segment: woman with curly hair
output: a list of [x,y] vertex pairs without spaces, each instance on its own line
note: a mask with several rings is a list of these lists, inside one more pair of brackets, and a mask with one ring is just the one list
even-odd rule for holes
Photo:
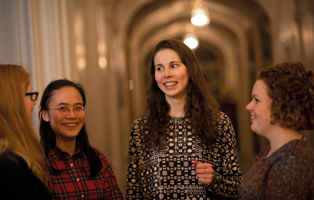
[[263,199],[283,199],[287,200],[294,199],[303,200],[310,199],[314,199],[314,153],[313,149],[302,133],[301,130],[310,130],[314,129],[314,80],[312,71],[306,70],[302,63],[296,62],[283,62],[268,67],[260,72],[252,91],[252,101],[247,105],[246,109],[250,112],[251,118],[251,130],[257,134],[264,137],[269,141],[269,145],[261,151],[255,160],[253,167],[244,176],[239,189],[240,193],[240,198],[245,200],[252,199],[256,200]]
[[237,146],[234,131],[229,117],[218,110],[218,103],[210,94],[204,74],[200,67],[196,57],[192,50],[181,41],[173,39],[171,40],[164,40],[158,43],[152,56],[150,70],[150,84],[147,94],[147,105],[145,114],[136,119],[133,123],[130,136],[126,199],[223,199],[227,198],[238,199],[238,189],[241,173],[237,156]]
[[25,199],[40,200],[45,199],[52,199],[46,186],[48,178],[48,165],[44,155],[44,151],[40,144],[39,140],[32,126],[32,114],[34,106],[38,97],[38,92],[32,92],[32,87],[29,75],[23,67],[18,65],[10,65],[0,64],[0,147],[0,187],[1,195],[0,199],[8,199],[12,200]]

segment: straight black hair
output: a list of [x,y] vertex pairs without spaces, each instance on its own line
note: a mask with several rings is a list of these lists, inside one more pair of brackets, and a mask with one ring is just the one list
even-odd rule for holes
[[[72,87],[78,90],[82,97],[83,101],[84,108],[86,104],[86,99],[84,90],[82,84],[75,83],[66,79],[57,79],[59,80],[52,81],[45,89],[42,96],[40,103],[39,120],[40,118],[40,129],[41,143],[44,148],[47,159],[49,154],[50,150],[54,148],[56,144],[56,139],[54,131],[51,127],[49,122],[44,121],[41,116],[41,111],[49,109],[48,106],[55,91],[60,89],[64,87]],[[76,138],[76,141],[80,148],[82,156],[85,154],[89,163],[91,171],[89,176],[92,178],[96,176],[102,167],[102,163],[94,150],[91,146],[89,142],[87,132],[86,132],[85,123]],[[52,171],[53,174],[58,172]]]

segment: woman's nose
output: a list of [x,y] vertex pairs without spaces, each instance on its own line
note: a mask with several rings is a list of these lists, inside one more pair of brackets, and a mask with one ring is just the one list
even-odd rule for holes
[[68,109],[68,113],[66,114],[66,118],[76,118],[77,116],[77,115],[74,111],[74,109]]
[[166,68],[165,70],[164,77],[168,77],[172,76],[172,74],[171,70]]
[[252,106],[251,105],[252,101],[250,102],[246,105],[246,109],[247,111],[251,111]]

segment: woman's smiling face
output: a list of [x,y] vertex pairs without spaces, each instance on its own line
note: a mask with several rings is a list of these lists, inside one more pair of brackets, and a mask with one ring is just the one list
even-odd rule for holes
[[250,111],[251,121],[251,130],[257,134],[265,137],[269,131],[274,126],[271,122],[271,100],[267,92],[267,86],[263,80],[257,80],[253,87],[252,94],[252,101],[246,106],[246,110]]
[[189,76],[187,72],[187,68],[182,62],[178,54],[174,50],[170,49],[162,49],[156,53],[154,58],[155,72],[155,79],[157,83],[159,88],[162,90],[165,95],[166,99],[173,98],[185,100],[186,96],[186,87],[189,80]]
[[[78,90],[73,87],[64,87],[54,91],[48,106],[50,110],[44,111],[43,115],[43,119],[48,122],[49,120],[50,125],[53,130],[55,134],[57,143],[64,141],[74,141],[82,128],[85,122],[85,111],[80,112],[76,114],[74,112],[74,108],[83,106],[83,102],[82,97]],[[69,109],[71,110],[65,115],[58,109],[62,108]]]

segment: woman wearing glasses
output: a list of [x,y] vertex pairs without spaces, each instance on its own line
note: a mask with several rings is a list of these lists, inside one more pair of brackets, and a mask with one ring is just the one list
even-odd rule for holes
[[38,92],[32,92],[32,87],[30,81],[29,75],[22,66],[14,65],[0,65],[0,89],[1,93],[0,98],[0,187],[1,199],[51,199],[49,192],[45,185],[47,184],[47,177],[48,166],[45,159],[44,152],[40,144],[36,134],[32,127],[32,112],[38,96]]
[[84,90],[80,84],[77,84],[65,79],[61,79],[52,82],[45,88],[40,104],[40,129],[41,141],[43,145],[51,168],[48,183],[48,187],[54,199],[123,199],[122,194],[118,186],[109,162],[100,151],[90,146],[85,127],[85,106],[86,102]]

